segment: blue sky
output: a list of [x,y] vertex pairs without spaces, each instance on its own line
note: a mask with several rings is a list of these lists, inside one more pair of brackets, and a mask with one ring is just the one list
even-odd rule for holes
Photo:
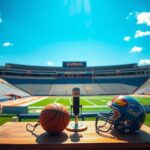
[[4,65],[6,63],[12,63],[43,66],[61,66],[63,61],[86,61],[88,66],[96,66],[113,65],[133,63],[137,63],[140,65],[150,64],[150,0],[0,0],[0,65]]

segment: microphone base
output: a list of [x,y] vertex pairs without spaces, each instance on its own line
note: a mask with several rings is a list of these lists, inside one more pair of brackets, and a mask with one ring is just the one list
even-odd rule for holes
[[87,126],[83,123],[81,122],[77,123],[79,124],[71,123],[67,126],[66,130],[73,132],[81,132],[87,130]]

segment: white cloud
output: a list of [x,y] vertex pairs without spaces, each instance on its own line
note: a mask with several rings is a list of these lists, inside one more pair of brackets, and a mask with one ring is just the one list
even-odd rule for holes
[[126,19],[129,19],[131,15],[132,17],[133,13],[134,12],[130,12],[128,16],[127,15]]
[[144,32],[140,30],[137,30],[134,37],[137,38],[150,35],[150,31],[146,31]]
[[139,61],[139,65],[150,65],[150,59],[143,59]]
[[2,44],[4,45],[2,46],[6,47],[13,46],[13,43],[7,42],[6,42]]
[[123,38],[123,40],[128,42],[129,40],[130,42],[131,37],[129,36],[127,36]]
[[146,25],[150,26],[150,12],[140,12],[142,13],[137,13],[137,24],[148,24]]
[[134,46],[130,51],[130,53],[140,53],[143,49],[144,48],[140,47]]
[[53,62],[49,61],[48,60],[47,65],[52,66],[53,64]]

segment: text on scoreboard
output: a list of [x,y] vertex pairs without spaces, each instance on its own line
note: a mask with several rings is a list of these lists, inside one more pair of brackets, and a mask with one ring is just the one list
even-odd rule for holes
[[86,62],[63,62],[63,67],[66,68],[81,68],[86,67]]

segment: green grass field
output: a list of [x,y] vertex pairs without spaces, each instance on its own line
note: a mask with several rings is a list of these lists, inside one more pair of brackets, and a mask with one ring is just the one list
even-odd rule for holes
[[[114,96],[82,96],[80,99],[80,103],[83,107],[83,112],[97,112],[105,110],[106,111],[110,110],[107,106],[107,102],[111,100]],[[72,97],[50,97],[48,98],[47,98],[43,100],[36,102],[30,105],[29,106],[29,112],[32,113],[37,113],[35,112],[39,113],[42,108],[48,104],[53,103],[60,103],[66,106],[70,112],[70,105],[72,105]],[[149,104],[150,106],[150,98],[148,97],[134,97],[143,105],[147,105]]]
[[[80,99],[80,103],[83,107],[83,112],[95,112],[106,111],[110,111],[110,108],[106,105],[108,101],[109,101],[115,96],[81,96]],[[30,113],[38,113],[40,112],[42,108],[48,104],[53,103],[60,103],[66,106],[70,112],[70,106],[72,103],[72,97],[55,97],[55,98],[50,97],[48,98],[47,98],[38,102],[32,103],[34,104],[29,105],[29,109]],[[150,105],[150,98],[148,97],[134,97],[143,105]],[[149,126],[150,126],[150,113],[146,114],[145,124]],[[88,118],[85,120],[95,120],[95,118]]]
[[[85,96],[87,97],[81,97],[80,100],[80,105],[84,106],[83,107],[83,112],[98,112],[100,110],[109,110],[109,109],[106,105],[106,104],[110,99],[111,101],[112,96],[93,96],[95,97],[89,96],[90,97]],[[32,103],[34,104],[29,105],[29,112],[32,113],[33,111],[33,113],[37,112],[35,111],[36,109],[38,114],[39,112],[42,108],[48,104],[53,103],[60,103],[66,106],[70,112],[70,105],[72,105],[72,97],[58,97],[52,98],[54,97],[50,97],[48,98],[47,98],[38,102]]]
[[[80,99],[80,104],[83,105],[83,112],[93,112],[108,111],[111,109],[106,106],[107,102],[111,100],[114,96],[82,96]],[[40,101],[34,103],[28,106],[29,110],[29,113],[40,113],[40,112],[47,104],[54,103],[60,103],[66,106],[69,111],[70,111],[70,106],[72,103],[72,97],[66,97],[60,96],[62,97],[49,97]],[[134,97],[143,105],[150,105],[150,98],[148,97]],[[6,116],[4,117],[0,116],[0,125],[6,122],[11,121],[12,116]],[[150,126],[150,113],[147,113],[146,116],[145,124],[149,126]],[[22,121],[38,121],[35,119],[25,119]],[[87,118],[84,120],[95,120],[95,118]]]

